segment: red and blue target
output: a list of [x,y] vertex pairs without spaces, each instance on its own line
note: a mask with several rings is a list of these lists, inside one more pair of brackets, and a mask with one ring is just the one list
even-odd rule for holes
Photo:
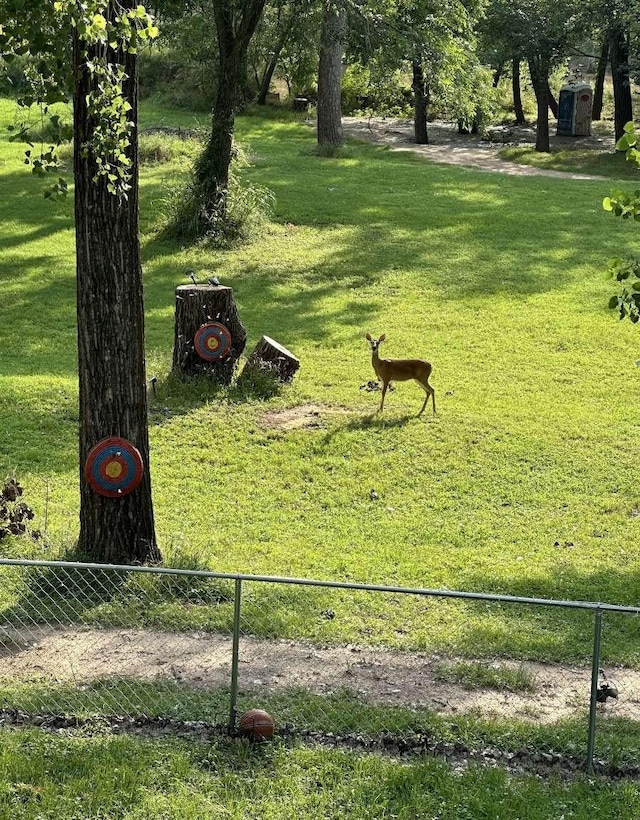
[[198,356],[205,361],[210,362],[225,358],[230,353],[232,340],[230,332],[223,324],[215,322],[210,322],[201,326],[196,333],[194,339],[194,344],[195,350]]
[[101,495],[114,498],[126,495],[134,490],[140,483],[142,479],[144,468],[142,457],[139,451],[126,439],[114,436],[101,440],[90,451],[85,464],[85,474],[91,487]]

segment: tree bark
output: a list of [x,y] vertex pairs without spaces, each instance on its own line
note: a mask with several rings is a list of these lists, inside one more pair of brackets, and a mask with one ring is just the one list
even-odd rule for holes
[[219,51],[219,63],[218,86],[212,116],[212,128],[206,147],[195,164],[195,179],[201,205],[201,233],[206,233],[212,229],[217,219],[224,219],[226,212],[226,199],[228,187],[236,109],[241,99],[246,80],[248,47],[263,10],[266,0],[248,0],[244,4],[244,10],[239,20],[235,20],[231,4],[225,0],[214,0],[214,11]]
[[536,141],[535,150],[539,152],[550,152],[549,127],[549,110],[548,89],[549,63],[542,57],[529,58],[530,73],[537,103],[537,112]]
[[512,65],[512,86],[514,110],[516,124],[521,125],[526,123],[523,107],[521,91],[520,74],[520,58],[513,58]]
[[277,28],[280,33],[271,53],[270,59],[266,67],[261,80],[258,84],[259,90],[257,100],[257,105],[265,105],[272,78],[278,63],[282,50],[289,40],[297,18],[298,4],[295,0],[289,4],[289,11],[283,22],[283,6],[279,6],[277,12]]
[[242,375],[256,367],[265,369],[278,380],[284,383],[290,382],[301,365],[298,358],[286,348],[268,336],[262,336],[260,340],[248,358]]
[[497,88],[498,86],[504,70],[504,62],[500,62],[493,72],[493,77],[492,84],[493,88]]
[[260,82],[256,104],[264,106],[270,89],[272,78],[278,63],[279,55],[283,46],[279,44],[279,47],[273,54],[266,68],[261,81]]
[[[173,360],[173,370],[178,374],[189,377],[200,375],[206,375],[223,384],[230,384],[237,362],[243,351],[246,343],[246,331],[240,320],[231,287],[216,285],[180,285],[176,290],[175,325]],[[212,322],[220,323],[230,332],[231,344],[228,354],[216,360],[206,361],[199,356],[194,344],[195,334],[203,324]]]
[[609,56],[609,41],[607,37],[604,37],[601,46],[600,56],[598,60],[595,78],[593,99],[592,106],[592,120],[597,121],[601,119],[602,115],[603,104],[604,84]]
[[[103,175],[94,180],[98,168],[91,154],[86,156],[83,148],[96,124],[90,116],[86,100],[95,80],[81,65],[79,50],[87,46],[74,37],[74,156],[80,430],[79,441],[80,467],[80,533],[78,545],[80,554],[98,562],[137,563],[161,560],[155,534],[151,490],[145,369],[143,296],[138,231],[137,133],[130,150],[132,167],[131,189],[126,200],[110,193]],[[90,450],[101,439],[118,435],[132,443],[142,455],[144,470],[141,484],[122,499],[104,497],[91,488],[83,470]],[[109,52],[109,60],[122,64],[128,77],[123,90],[131,107],[128,116],[135,126],[137,119],[137,66],[135,54]],[[96,54],[104,46],[92,48]]]
[[347,31],[347,19],[346,8],[341,0],[325,0],[321,36],[318,75],[317,124],[317,138],[318,146],[333,149],[341,148],[343,141],[341,102],[342,62],[343,46]]
[[415,58],[412,62],[412,87],[414,95],[414,136],[416,144],[429,144],[427,123],[428,117],[428,111],[430,100],[429,90],[426,86],[422,62],[419,58]]
[[614,122],[615,140],[620,139],[624,133],[624,125],[628,122],[633,120],[632,100],[629,67],[629,45],[626,32],[621,25],[617,23],[611,31],[610,42],[610,56],[614,97]]

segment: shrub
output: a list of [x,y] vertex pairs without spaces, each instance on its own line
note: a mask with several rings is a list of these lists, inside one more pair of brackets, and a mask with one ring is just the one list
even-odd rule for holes
[[243,184],[238,173],[239,168],[248,164],[245,152],[237,146],[234,150],[230,171],[228,187],[223,205],[218,212],[211,212],[205,209],[203,201],[203,192],[193,176],[184,184],[171,189],[164,201],[167,223],[163,232],[168,237],[185,240],[205,239],[217,247],[224,247],[238,241],[245,241],[259,234],[270,217],[274,199],[273,192],[259,186]]
[[341,99],[344,114],[351,114],[359,112],[372,112],[380,116],[409,116],[411,105],[411,92],[407,96],[406,79],[400,72],[391,72],[380,69],[373,64],[366,66],[359,64],[352,64],[346,70],[343,79],[341,89]]

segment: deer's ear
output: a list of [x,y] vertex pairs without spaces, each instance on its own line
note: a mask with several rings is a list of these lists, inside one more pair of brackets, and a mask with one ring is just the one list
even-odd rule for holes
[[386,336],[387,335],[383,334],[379,337],[379,343],[383,342],[385,340]]
[[367,332],[365,336],[365,338],[369,341],[371,341],[371,335]]

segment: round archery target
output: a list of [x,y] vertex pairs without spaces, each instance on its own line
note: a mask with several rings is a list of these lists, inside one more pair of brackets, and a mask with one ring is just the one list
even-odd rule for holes
[[195,334],[194,343],[196,352],[200,358],[206,361],[215,361],[226,357],[230,353],[231,345],[231,336],[229,330],[222,324],[216,322],[213,322],[202,325]]
[[133,491],[141,482],[144,468],[142,458],[138,450],[128,441],[119,437],[108,437],[99,442],[90,450],[85,466],[85,474],[91,487],[100,494],[107,497],[121,497]]

